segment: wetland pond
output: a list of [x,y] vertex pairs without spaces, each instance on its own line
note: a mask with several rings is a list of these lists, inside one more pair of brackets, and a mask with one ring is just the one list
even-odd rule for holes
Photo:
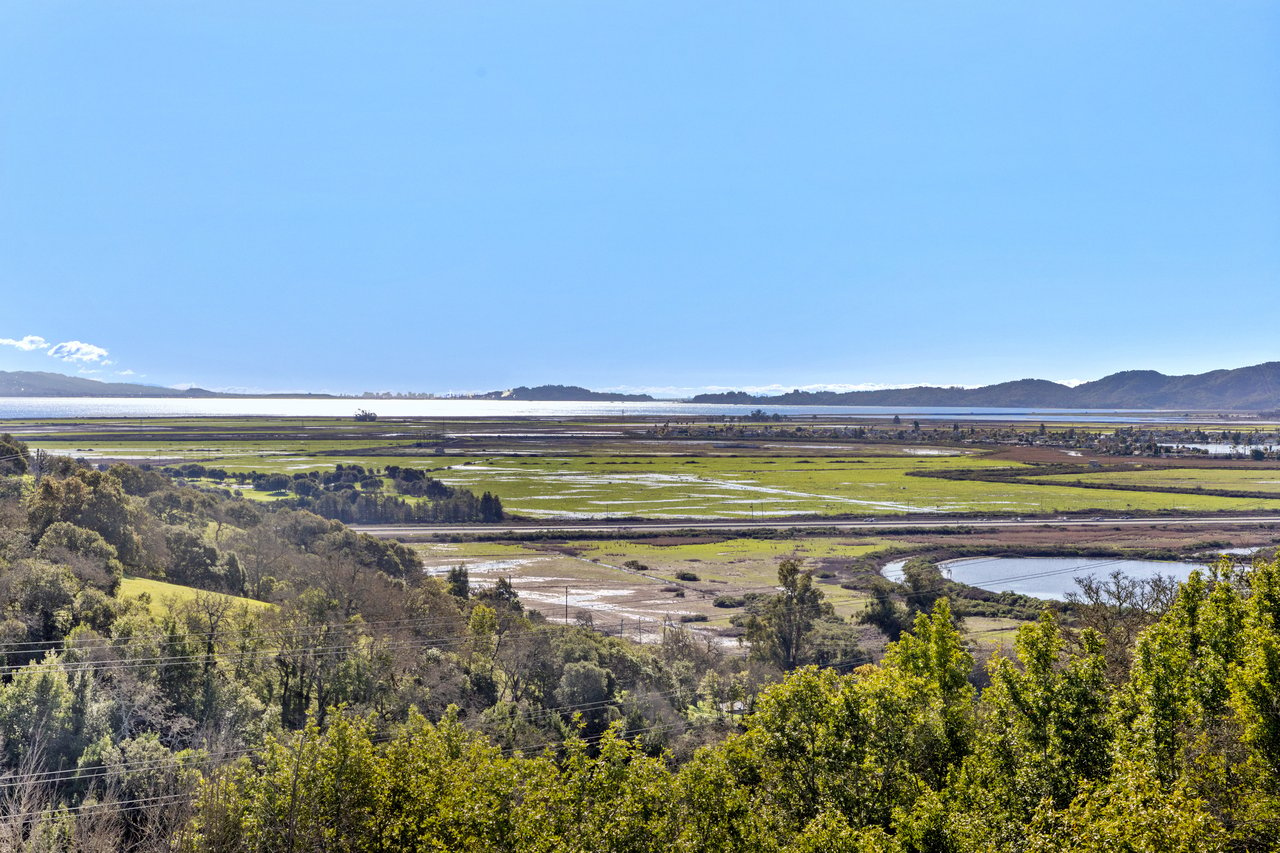
[[[1110,558],[1018,557],[973,557],[946,561],[938,565],[945,575],[956,581],[995,592],[1009,591],[1044,599],[1064,600],[1068,592],[1076,590],[1075,577],[1089,576],[1104,577],[1117,570],[1133,578],[1149,578],[1157,575],[1172,576],[1182,582],[1198,564],[1175,562]],[[883,570],[884,577],[900,583],[905,560],[897,560],[886,565]]]
[[1221,443],[1202,443],[1189,442],[1185,443],[1161,443],[1160,447],[1166,451],[1176,451],[1180,449],[1190,449],[1203,450],[1210,456],[1231,456],[1248,454],[1254,450],[1260,450],[1270,453],[1276,448],[1271,444],[1253,444],[1243,443],[1239,444]]

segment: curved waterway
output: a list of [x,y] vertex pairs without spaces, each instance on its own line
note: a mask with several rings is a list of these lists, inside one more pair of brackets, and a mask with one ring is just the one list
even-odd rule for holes
[[[1026,557],[977,557],[952,560],[939,564],[944,573],[956,581],[995,592],[1009,591],[1044,599],[1064,600],[1067,593],[1078,588],[1073,578],[1087,576],[1104,577],[1117,570],[1133,578],[1149,578],[1157,575],[1174,577],[1182,582],[1198,564],[1144,560],[1093,558]],[[884,577],[900,582],[905,559],[888,563],[883,570]]]
[[249,416],[294,417],[351,417],[358,408],[368,408],[385,417],[501,418],[646,417],[741,417],[757,409],[797,418],[837,415],[865,418],[946,421],[1085,421],[1099,423],[1174,423],[1201,419],[1174,412],[1005,408],[844,406],[802,406],[698,404],[664,401],[615,403],[608,402],[511,401],[507,400],[313,398],[100,398],[78,397],[0,397],[0,419],[115,417],[226,417]]

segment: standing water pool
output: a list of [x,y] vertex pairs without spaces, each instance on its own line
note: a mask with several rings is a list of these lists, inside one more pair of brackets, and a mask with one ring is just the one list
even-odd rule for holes
[[[1110,558],[1014,557],[976,557],[946,561],[939,565],[945,575],[956,581],[995,592],[1009,591],[1044,599],[1064,600],[1068,592],[1078,589],[1073,578],[1084,576],[1104,577],[1117,570],[1133,578],[1149,578],[1157,575],[1172,576],[1179,581],[1185,580],[1196,565],[1189,563]],[[883,570],[884,577],[900,583],[906,559],[888,563]]]

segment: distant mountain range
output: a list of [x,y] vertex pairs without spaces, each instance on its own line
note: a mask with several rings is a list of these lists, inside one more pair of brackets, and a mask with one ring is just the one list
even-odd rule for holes
[[756,396],[740,392],[696,395],[690,403],[733,403],[749,405],[891,405],[1000,408],[1136,409],[1244,411],[1280,408],[1280,362],[1270,362],[1258,365],[1185,376],[1169,376],[1150,370],[1124,371],[1073,387],[1041,379],[1024,379],[975,388],[919,387],[852,392],[798,391],[772,396]]
[[[759,405],[841,405],[949,407],[1256,411],[1280,409],[1280,361],[1179,377],[1148,370],[1125,371],[1073,387],[1041,379],[1024,379],[975,388],[947,387],[922,387],[846,392],[797,390],[781,395],[758,396],[743,392],[700,394],[687,401],[693,403]],[[196,388],[182,390],[131,383],[107,383],[53,372],[0,372],[0,396],[119,397],[327,397],[332,395],[283,394],[269,395],[228,394]],[[470,399],[529,401],[562,401],[643,402],[655,400],[650,395],[598,392],[577,386],[543,385],[477,394]]]
[[197,388],[183,390],[131,383],[112,383],[48,372],[22,371],[10,372],[0,371],[0,396],[19,397],[23,396],[92,397],[163,397],[168,398],[225,396],[219,393]]
[[113,383],[48,372],[24,371],[0,372],[0,397],[121,397],[144,398],[290,398],[298,397],[315,398],[329,398],[334,395],[318,394],[239,394],[219,392],[199,388],[179,389],[132,383]]

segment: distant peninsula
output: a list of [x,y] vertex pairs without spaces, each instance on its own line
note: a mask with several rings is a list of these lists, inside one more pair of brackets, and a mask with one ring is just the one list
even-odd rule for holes
[[180,398],[202,398],[224,396],[219,393],[198,388],[178,389],[131,383],[113,383],[49,372],[35,371],[0,372],[0,396],[13,397],[145,397]]

